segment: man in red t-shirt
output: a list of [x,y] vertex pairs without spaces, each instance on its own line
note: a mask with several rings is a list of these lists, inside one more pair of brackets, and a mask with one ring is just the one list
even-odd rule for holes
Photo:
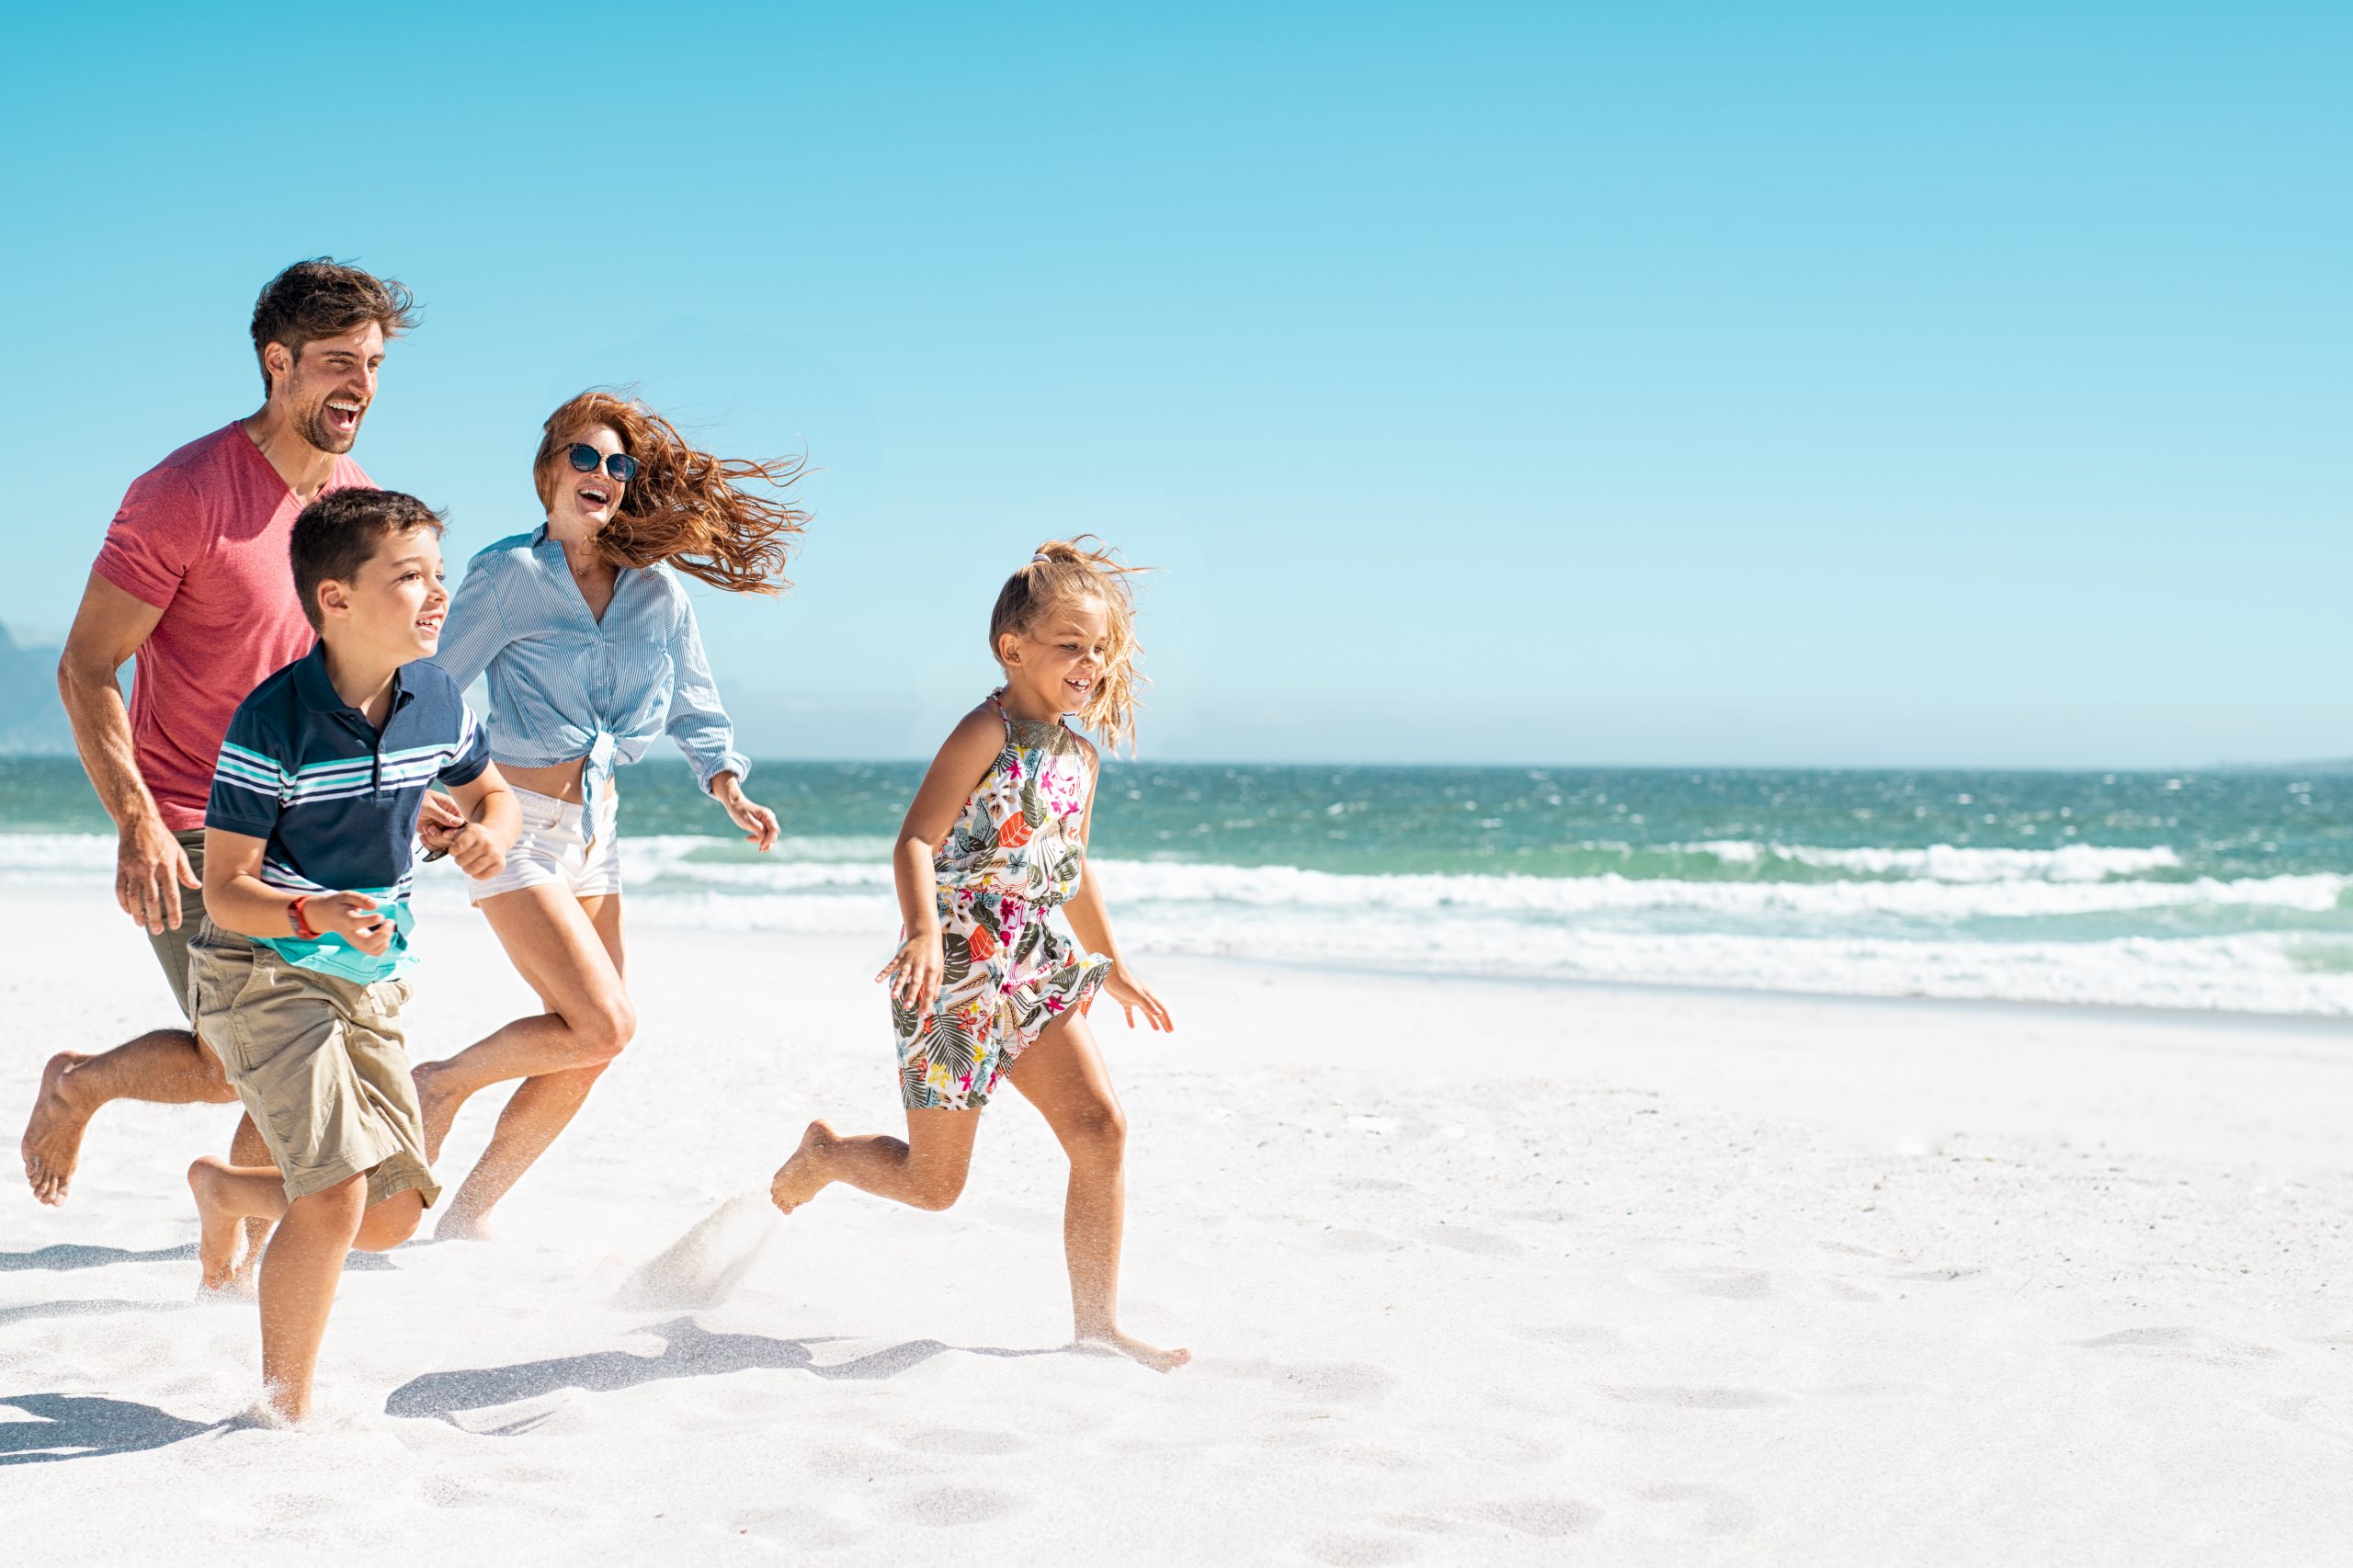
[[[288,550],[292,523],[303,506],[326,491],[374,483],[347,455],[375,394],[387,341],[415,324],[413,298],[401,284],[323,258],[297,263],[269,281],[256,304],[251,331],[267,395],[260,411],[182,448],[133,482],[106,536],[60,661],[59,685],[86,772],[119,829],[117,900],[147,934],[186,1014],[188,949],[201,904],[184,909],[183,890],[200,889],[203,824],[215,762],[233,710],[260,679],[307,653],[314,638],[293,587]],[[234,1102],[217,1059],[187,1028],[154,1029],[100,1055],[62,1052],[49,1062],[21,1146],[28,1182],[41,1202],[63,1201],[89,1116],[116,1097],[166,1103]],[[237,1164],[267,1165],[267,1153],[247,1120],[232,1148]],[[126,710],[116,676],[125,661],[136,660],[132,697]]]

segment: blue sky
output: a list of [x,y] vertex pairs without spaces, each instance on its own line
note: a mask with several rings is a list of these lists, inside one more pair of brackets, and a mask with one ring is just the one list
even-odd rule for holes
[[548,408],[586,384],[627,381],[725,450],[809,452],[816,523],[782,602],[702,602],[722,686],[759,754],[919,756],[991,678],[983,630],[997,582],[1041,537],[1091,528],[1165,571],[1146,591],[1147,754],[1188,759],[2155,766],[2353,754],[2344,593],[2353,564],[2348,53],[2344,7],[2040,5],[1961,7],[1556,6],[584,8],[504,21],[488,7],[409,7],[323,32],[316,8],[57,10],[18,26],[1,184],[16,556],[0,578],[0,623],[60,630],[123,485],[169,449],[251,410],[259,387],[244,333],[257,286],[298,256],[353,256],[416,288],[426,321],[395,353],[358,454],[379,480],[451,508],[454,554],[534,524],[528,460]]

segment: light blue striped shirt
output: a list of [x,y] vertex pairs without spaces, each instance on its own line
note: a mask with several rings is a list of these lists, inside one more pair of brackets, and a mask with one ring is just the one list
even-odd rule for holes
[[452,599],[436,661],[463,689],[486,672],[489,696],[488,742],[494,761],[518,767],[545,767],[587,758],[586,792],[593,805],[614,767],[639,760],[656,735],[668,732],[707,791],[719,772],[748,773],[749,761],[734,749],[733,727],[722,709],[684,584],[667,564],[621,571],[601,623],[592,615],[557,542],[543,526],[490,545],[473,557]]

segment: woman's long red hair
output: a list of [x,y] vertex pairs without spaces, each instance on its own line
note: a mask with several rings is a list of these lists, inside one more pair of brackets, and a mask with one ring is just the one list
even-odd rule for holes
[[534,465],[535,483],[543,506],[552,507],[561,451],[597,426],[611,427],[639,471],[624,490],[620,506],[597,537],[601,554],[618,567],[643,567],[667,561],[675,569],[726,591],[773,593],[790,585],[783,572],[788,556],[805,528],[810,514],[778,496],[743,488],[754,481],[779,492],[800,477],[806,464],[802,457],[763,460],[720,458],[691,446],[667,420],[640,403],[605,391],[587,391],[569,400],[548,417]]

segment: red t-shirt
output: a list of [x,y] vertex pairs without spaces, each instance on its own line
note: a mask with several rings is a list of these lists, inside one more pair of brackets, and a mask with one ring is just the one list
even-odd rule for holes
[[[302,505],[238,422],[180,449],[131,483],[93,567],[97,574],[164,614],[137,653],[130,713],[137,767],[171,832],[201,829],[220,748],[235,707],[264,677],[306,654],[315,639],[293,589],[289,555],[291,526]],[[374,484],[349,457],[338,457],[324,491]]]

